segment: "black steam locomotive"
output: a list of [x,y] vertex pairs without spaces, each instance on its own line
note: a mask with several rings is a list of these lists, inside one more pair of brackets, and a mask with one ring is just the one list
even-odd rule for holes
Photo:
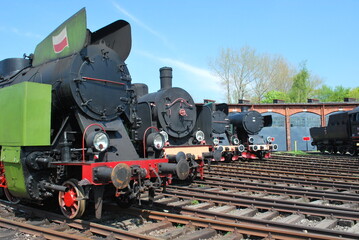
[[[156,116],[164,129],[171,137],[182,137],[195,132],[195,108],[191,98],[177,89],[170,89],[165,92],[152,95],[171,95],[179,92],[180,96],[167,102],[157,101],[157,112],[151,104],[147,104],[148,109],[144,109],[142,102],[151,103],[150,95],[142,96],[141,104],[137,103],[137,87],[131,83],[131,77],[125,62],[131,50],[131,29],[129,23],[119,20],[95,32],[86,29],[86,11],[82,9],[60,26],[36,47],[34,54],[22,59],[6,59],[0,62],[0,103],[2,111],[0,118],[0,141],[1,149],[0,172],[0,186],[4,191],[8,199],[14,202],[25,199],[41,203],[57,194],[61,212],[69,218],[81,217],[84,212],[87,200],[94,200],[96,217],[101,218],[103,198],[114,199],[121,203],[129,203],[146,190],[153,196],[155,189],[169,183],[173,176],[183,180],[187,178],[193,165],[181,152],[163,154],[166,141],[160,128],[153,128],[151,119]],[[165,117],[162,111],[174,113]],[[160,109],[162,105],[169,108]]]
[[258,111],[249,111],[244,108],[242,112],[236,113],[228,113],[228,105],[223,103],[221,104],[210,103],[208,104],[212,109],[212,126],[213,142],[216,149],[222,151],[222,156],[221,160],[224,161],[238,160],[238,158],[247,159],[265,159],[270,157],[270,152],[279,148],[275,143],[274,145],[271,137],[264,137],[258,134],[262,128],[271,126],[272,122],[271,116],[262,116]]
[[310,129],[310,133],[313,140],[312,143],[313,146],[317,146],[317,148],[321,153],[327,152],[330,154],[335,154],[339,152],[340,154],[344,154],[348,153],[353,156],[358,154],[359,150],[359,107],[355,107],[352,111],[347,111],[343,112],[335,113],[329,116],[328,123],[326,127],[314,127]]
[[210,108],[196,106],[191,96],[186,90],[176,87],[172,87],[172,68],[168,67],[164,67],[160,69],[161,89],[153,93],[148,93],[148,87],[144,84],[135,84],[138,101],[138,114],[142,120],[142,124],[138,130],[139,136],[139,140],[142,141],[141,135],[145,136],[147,131],[151,129],[158,131],[164,136],[165,144],[163,148],[163,152],[166,157],[169,157],[170,161],[177,162],[181,160],[186,160],[190,168],[190,179],[196,176],[197,171],[201,173],[203,179],[203,167],[205,159],[218,158],[218,154],[214,151],[211,137],[211,123],[209,120],[211,116]]

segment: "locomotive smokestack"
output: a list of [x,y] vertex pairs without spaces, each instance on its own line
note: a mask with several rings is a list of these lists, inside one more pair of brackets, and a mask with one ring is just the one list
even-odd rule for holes
[[172,68],[170,67],[164,67],[160,68],[160,76],[161,86],[161,90],[163,89],[167,89],[172,88]]

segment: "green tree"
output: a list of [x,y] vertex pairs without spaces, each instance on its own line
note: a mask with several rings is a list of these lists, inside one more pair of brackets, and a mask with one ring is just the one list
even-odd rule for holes
[[[322,87],[316,90],[315,97],[319,99],[322,102],[342,102],[344,98],[351,97],[352,97],[350,93],[354,96],[355,92],[354,88],[353,91],[349,88],[346,88],[342,86],[336,86],[334,89],[326,85],[322,85]],[[358,92],[359,94],[359,89]]]
[[309,78],[310,76],[309,72],[306,67],[306,63],[302,64],[301,70],[293,77],[293,84],[289,92],[289,94],[290,102],[299,103],[306,102],[310,91],[311,91],[310,86]]
[[344,99],[345,98],[349,97],[349,94],[350,88],[346,88],[342,86],[336,86],[334,89],[333,93],[330,99],[328,99],[332,102],[342,102]]
[[278,91],[272,90],[274,91],[270,91],[265,94],[261,102],[262,103],[273,103],[273,100],[276,99],[285,100],[283,101],[287,102],[289,101],[289,97],[287,93],[279,91]]
[[315,98],[322,102],[329,102],[329,100],[331,97],[333,93],[333,91],[330,87],[326,85],[322,85],[321,88],[315,90]]
[[350,98],[355,98],[359,100],[359,87],[354,88],[350,89],[349,94],[348,94]]

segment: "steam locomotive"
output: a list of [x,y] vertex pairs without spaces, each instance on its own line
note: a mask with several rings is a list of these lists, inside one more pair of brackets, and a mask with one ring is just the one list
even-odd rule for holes
[[[160,69],[161,89],[156,92],[148,93],[148,87],[144,84],[135,84],[138,101],[138,113],[143,122],[142,126],[138,129],[139,136],[143,135],[150,128],[158,129],[165,139],[165,145],[163,148],[163,152],[166,157],[169,157],[170,161],[177,162],[180,160],[186,160],[190,168],[190,174],[189,179],[193,179],[199,171],[203,179],[203,168],[205,159],[219,158],[219,154],[213,149],[213,145],[211,137],[211,122],[207,120],[211,119],[211,113],[210,108],[196,106],[191,96],[186,90],[176,87],[172,87],[172,68],[168,67],[164,67]],[[170,157],[175,155],[175,158]],[[141,136],[139,139],[142,141]]]
[[[169,136],[181,138],[198,133],[194,105],[189,96],[182,95],[163,103],[159,96],[167,96],[167,92],[182,92],[172,88],[155,94],[146,94],[138,99],[138,85],[132,84],[131,76],[125,62],[131,50],[131,29],[128,22],[120,20],[93,32],[86,29],[86,10],[81,9],[36,46],[35,53],[22,59],[17,57],[0,61],[0,103],[2,111],[0,118],[0,141],[1,149],[0,172],[0,187],[10,201],[28,200],[41,203],[50,198],[58,197],[58,202],[62,213],[69,218],[80,218],[85,211],[86,201],[91,200],[95,201],[95,216],[101,218],[103,199],[114,199],[121,203],[129,203],[147,190],[152,198],[155,189],[170,183],[173,176],[182,180],[187,178],[194,164],[185,157],[183,151],[176,151],[163,154],[166,141],[164,132],[152,125],[152,117],[156,117]],[[157,113],[152,104],[151,96],[156,98]],[[162,111],[174,113],[164,117]],[[169,107],[161,110],[161,106]],[[207,146],[206,151],[211,151]]]
[[238,160],[239,158],[246,159],[266,159],[270,157],[270,152],[278,149],[278,145],[273,143],[272,137],[269,136],[265,138],[259,134],[263,127],[267,127],[271,126],[272,122],[271,116],[262,116],[258,111],[249,111],[245,109],[238,113],[228,113],[228,105],[223,103],[222,104],[208,103],[212,109],[212,126],[213,142],[216,149],[222,152],[221,161],[227,161]]
[[310,129],[310,133],[313,140],[312,145],[317,147],[318,150],[323,153],[327,152],[330,154],[335,154],[339,152],[341,154],[346,154],[347,152],[352,156],[357,155],[359,151],[359,107],[352,109],[354,110],[335,113],[329,116],[328,123],[326,127],[314,127]]

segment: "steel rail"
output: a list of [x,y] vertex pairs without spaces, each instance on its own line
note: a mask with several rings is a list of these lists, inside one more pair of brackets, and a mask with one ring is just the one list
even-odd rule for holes
[[[340,166],[342,165],[330,166],[321,164],[317,164],[321,167],[316,167],[316,164],[310,163],[311,166],[308,166],[308,162],[306,165],[302,164],[299,164],[295,162],[276,162],[271,160],[258,162],[244,163],[235,162],[232,166],[239,167],[243,166],[257,169],[258,168],[269,170],[275,170],[288,171],[288,170],[296,172],[302,172],[326,174],[330,173],[331,174],[334,172],[338,173],[338,176],[345,175],[358,175],[359,173],[357,165],[352,165],[351,168]],[[228,163],[220,163],[221,166],[228,165]]]
[[[263,238],[270,237],[274,239],[285,239],[289,240],[300,239],[322,239],[320,240],[329,239],[333,240],[336,239],[344,239],[340,236],[330,236],[322,234],[312,233],[308,233],[300,231],[296,231],[291,229],[285,229],[266,226],[260,226],[256,224],[243,223],[239,222],[236,223],[211,219],[206,219],[198,217],[175,214],[149,210],[137,209],[132,208],[129,210],[123,210],[130,214],[140,214],[145,217],[149,219],[171,221],[169,222],[184,224],[191,224],[198,227],[208,228],[208,227],[212,228],[216,230],[229,232],[237,231],[243,234],[247,234],[247,235],[263,237]],[[357,239],[358,235],[354,235],[356,237],[351,239]]]
[[229,204],[242,207],[253,207],[261,209],[272,210],[280,212],[299,213],[327,217],[332,217],[359,221],[359,212],[352,209],[349,209],[319,205],[282,200],[274,199],[270,199],[259,197],[240,195],[233,194],[222,192],[214,192],[209,190],[193,189],[176,186],[168,186],[166,192],[162,193],[165,196],[174,196],[182,198],[191,199],[208,202],[215,202],[221,204]]
[[359,238],[359,233],[355,233],[339,231],[328,229],[323,229],[309,226],[294,224],[290,224],[282,222],[271,221],[271,220],[258,219],[251,217],[246,217],[234,215],[233,214],[217,212],[209,210],[200,209],[196,209],[186,206],[180,207],[170,206],[166,204],[162,203],[155,203],[154,204],[162,209],[171,209],[183,215],[188,215],[208,219],[212,219],[220,221],[224,221],[238,223],[238,222],[252,224],[274,228],[281,228],[285,230],[289,229],[295,231],[321,234],[329,236],[341,237],[346,238],[350,238],[354,239]]
[[232,170],[237,172],[240,171],[255,171],[259,173],[268,173],[275,174],[292,175],[301,176],[312,177],[318,179],[329,179],[327,178],[333,179],[337,179],[341,180],[345,179],[349,181],[355,181],[359,183],[359,176],[356,177],[339,175],[331,174],[326,174],[312,173],[314,172],[309,173],[297,172],[294,168],[293,170],[292,168],[290,172],[286,171],[270,169],[263,169],[253,168],[241,166],[237,167],[238,166],[233,166],[227,165],[223,166],[217,165],[211,165],[211,168],[226,168],[227,171]]
[[303,169],[323,171],[327,171],[332,170],[340,172],[353,173],[357,173],[359,172],[357,163],[353,164],[350,164],[346,165],[342,163],[338,163],[326,164],[322,162],[316,162],[312,161],[308,162],[302,161],[303,162],[298,162],[298,160],[293,161],[285,160],[278,160],[271,158],[265,161],[255,161],[247,162],[237,161],[233,161],[234,165],[256,166],[277,167],[290,168],[294,167]]
[[25,233],[31,234],[37,236],[42,236],[47,239],[62,240],[70,239],[72,240],[76,238],[76,239],[81,240],[90,240],[90,238],[82,237],[77,235],[77,236],[63,232],[53,230],[48,228],[37,226],[32,225],[28,223],[18,222],[0,217],[0,227],[6,228]]
[[[0,199],[0,203],[9,206],[11,206],[17,209],[21,209],[22,211],[27,212],[33,216],[41,217],[53,222],[61,224],[65,223],[71,227],[76,229],[89,231],[95,234],[107,237],[111,236],[116,239],[133,240],[157,240],[159,239],[151,236],[147,236],[142,234],[134,233],[116,228],[103,225],[83,220],[79,219],[68,219],[61,215],[38,209],[37,209],[19,204],[14,204],[1,200]],[[74,239],[74,235],[69,239]]]
[[304,196],[308,198],[312,198],[326,200],[332,200],[350,202],[355,202],[359,203],[359,194],[354,194],[339,192],[330,192],[323,190],[310,189],[306,189],[289,186],[282,186],[251,182],[245,182],[238,180],[232,179],[228,179],[212,177],[206,177],[205,182],[201,181],[194,181],[194,183],[199,184],[204,184],[215,187],[220,187],[224,189],[237,190],[244,190],[249,191],[264,192],[270,194],[276,194],[293,196],[297,196],[301,197]]
[[311,179],[300,177],[294,177],[286,175],[275,175],[268,172],[268,174],[261,174],[257,172],[243,172],[237,171],[239,172],[230,171],[223,167],[221,172],[215,172],[213,166],[211,166],[211,171],[205,170],[205,177],[210,176],[229,177],[233,177],[237,179],[241,178],[242,179],[259,180],[264,181],[275,182],[275,181],[288,184],[301,184],[305,186],[315,186],[333,188],[346,190],[350,190],[359,191],[359,183],[351,182],[329,181],[327,180]]

